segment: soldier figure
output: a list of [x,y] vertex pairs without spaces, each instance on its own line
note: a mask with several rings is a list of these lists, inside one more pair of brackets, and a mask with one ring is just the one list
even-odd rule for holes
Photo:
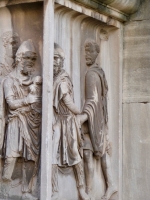
[[[37,199],[31,195],[31,190],[32,186],[33,178],[37,172],[37,167],[39,158],[40,144],[41,117],[41,113],[37,112],[32,105],[33,104],[41,102],[41,98],[37,95],[30,93],[30,86],[34,82],[31,73],[34,67],[37,55],[35,49],[31,40],[26,40],[28,41],[23,42],[16,54],[15,64],[14,68],[10,74],[6,76],[2,83],[4,93],[3,96],[4,104],[3,117],[6,121],[3,123],[4,147],[5,152],[4,153],[5,161],[3,173],[3,181],[10,182],[14,168],[18,158],[23,158],[23,175],[22,190],[23,194],[22,199],[27,198],[32,200]],[[32,176],[28,176],[28,161],[33,162],[34,166]]]
[[58,180],[58,167],[67,167],[72,166],[76,177],[77,186],[80,198],[83,200],[90,200],[84,189],[84,183],[83,168],[81,160],[82,160],[82,146],[83,144],[79,125],[76,119],[76,114],[81,113],[74,103],[73,96],[73,88],[72,83],[69,76],[63,68],[63,64],[65,56],[63,51],[56,43],[54,46],[54,71],[53,100],[54,115],[53,130],[54,131],[53,136],[53,162],[52,179],[53,199],[57,199],[58,185],[57,178]]

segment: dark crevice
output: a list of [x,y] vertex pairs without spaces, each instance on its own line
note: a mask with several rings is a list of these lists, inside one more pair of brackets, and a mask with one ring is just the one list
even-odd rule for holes
[[144,21],[148,20],[149,22],[150,19],[137,19],[135,20],[130,20],[130,22],[135,22],[138,21],[136,22],[140,21]]
[[144,102],[124,102],[121,104],[138,104],[136,103],[141,104],[146,104],[150,103],[150,102],[146,101],[142,101]]

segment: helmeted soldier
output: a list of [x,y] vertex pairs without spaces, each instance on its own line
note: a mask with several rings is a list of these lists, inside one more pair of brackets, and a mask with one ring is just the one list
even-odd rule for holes
[[53,106],[54,110],[53,133],[53,164],[52,177],[53,195],[53,199],[57,199],[56,193],[59,191],[57,179],[58,179],[57,174],[58,173],[57,168],[60,167],[73,167],[76,179],[77,186],[80,198],[83,200],[90,200],[89,196],[85,193],[84,186],[84,178],[82,162],[81,163],[82,157],[82,144],[83,144],[79,125],[76,118],[76,114],[81,113],[74,103],[73,92],[73,86],[70,78],[66,71],[63,68],[63,64],[65,56],[63,51],[58,44],[54,44],[54,72],[53,95]]
[[[33,178],[37,172],[38,160],[39,160],[40,142],[41,118],[41,113],[37,112],[32,105],[37,102],[41,102],[41,97],[34,95],[30,93],[30,86],[34,81],[34,79],[31,72],[33,71],[37,55],[35,49],[31,40],[27,40],[22,43],[16,54],[15,65],[13,71],[4,79],[2,83],[3,89],[3,109],[3,119],[5,119],[5,122],[3,122],[3,134],[1,138],[4,138],[4,153],[5,161],[3,173],[3,177],[2,177],[4,181],[11,181],[12,174],[16,163],[18,158],[23,158],[23,177],[22,186],[23,198],[34,199],[38,199],[31,195],[32,186]],[[33,173],[29,178],[28,171],[28,161],[33,162],[34,166]]]

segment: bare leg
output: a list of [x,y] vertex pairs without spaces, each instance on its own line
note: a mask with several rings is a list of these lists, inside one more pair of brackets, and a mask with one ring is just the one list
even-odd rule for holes
[[90,197],[85,193],[84,184],[83,170],[83,166],[81,162],[73,166],[76,178],[77,185],[80,198],[82,199],[80,200],[90,200]]
[[90,150],[84,150],[84,167],[85,175],[86,189],[86,193],[91,195],[91,192],[93,180],[94,169],[93,164],[93,152]]
[[106,182],[107,188],[105,194],[102,198],[104,200],[109,200],[110,197],[116,192],[117,192],[116,186],[115,186],[113,181],[111,167],[110,158],[108,154],[106,152],[102,158],[101,157],[102,168]]
[[52,187],[52,200],[57,200],[58,198],[58,188],[59,190],[58,185],[58,167],[55,163],[55,166],[53,163],[52,168],[52,181],[51,179]]
[[5,161],[3,172],[3,176],[2,177],[3,181],[11,181],[11,178],[13,173],[17,158],[6,158]]

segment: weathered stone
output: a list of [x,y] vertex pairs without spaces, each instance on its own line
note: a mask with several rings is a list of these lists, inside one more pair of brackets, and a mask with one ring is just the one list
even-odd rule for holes
[[148,158],[149,157],[150,149],[150,133],[149,135],[150,125],[149,121],[150,117],[150,104],[136,103],[132,103],[128,104],[124,104],[123,107],[123,200],[128,200],[126,199],[135,200],[133,199],[139,200],[144,199],[148,200],[150,195],[150,190],[148,189],[148,185],[150,185],[150,173],[149,168],[150,170],[150,162]]
[[138,9],[140,4],[140,0],[97,0],[95,1],[103,2],[103,3],[108,5],[121,11],[129,14],[136,12]]
[[[14,144],[18,145],[21,140],[16,138],[19,132],[13,130],[33,130],[36,122],[36,134],[40,125],[37,119],[37,113],[40,106],[39,102],[31,102],[31,100],[40,99],[41,93],[41,74],[43,78],[43,98],[41,143],[38,137],[33,137],[32,145],[28,145],[27,149],[32,154],[32,146],[37,150],[35,155],[41,160],[41,164],[36,170],[34,179],[29,188],[21,187],[26,185],[25,180],[32,178],[34,163],[28,157],[25,162],[23,153],[25,149],[19,144],[20,151],[16,163],[12,163],[15,156],[4,156],[1,151],[0,164],[0,199],[32,199],[49,200],[53,198],[52,189],[57,189],[59,200],[88,200],[91,196],[98,200],[105,194],[110,200],[149,199],[149,192],[144,184],[144,177],[148,186],[149,182],[149,163],[143,153],[149,150],[148,123],[149,113],[150,90],[148,86],[150,84],[149,65],[150,28],[149,23],[149,0],[142,1],[139,11],[131,16],[130,21],[124,24],[120,23],[129,20],[129,15],[137,10],[140,4],[139,0],[69,0],[10,0],[1,0],[0,5],[0,81],[1,85],[0,96],[0,149],[4,151],[3,145],[5,140],[7,152]],[[17,76],[15,69],[23,59],[31,61],[32,48],[30,49],[29,56],[25,56],[26,52],[18,58],[21,52],[12,56],[12,52],[16,52],[17,45],[30,43],[28,39],[32,39],[37,55],[34,71],[27,70],[23,64],[21,73]],[[54,79],[62,58],[59,54],[53,57],[54,41],[60,45],[65,53],[64,68],[68,75],[64,74],[61,80],[55,79],[53,84],[53,68],[54,66]],[[94,63],[97,68],[93,80],[91,74],[86,72],[89,65],[90,55],[94,55],[99,46],[100,50],[94,59]],[[53,111],[53,93],[56,101],[60,101],[61,105],[66,102],[58,113],[56,126],[54,126]],[[106,136],[101,128],[106,118],[100,116],[102,109],[105,114],[108,101],[108,133],[109,137],[105,143]],[[68,161],[63,165],[62,161],[54,163],[52,168],[52,144],[56,152],[56,160],[60,155]],[[85,47],[85,42],[89,39],[96,41],[97,47],[89,53]],[[23,74],[32,78],[32,82],[27,85],[15,83]],[[5,113],[6,118],[2,115],[6,107],[2,103],[4,99],[9,111],[12,104],[17,101],[22,102],[22,107],[17,102],[11,114]],[[23,115],[24,102],[28,108],[28,116],[34,110],[35,116],[31,119]],[[70,85],[54,92],[53,85],[58,86],[65,83],[66,77]],[[99,128],[97,135],[102,135],[93,142],[92,137],[97,131],[92,132],[91,127]],[[2,129],[3,125],[9,126],[12,122],[12,135]],[[107,189],[112,188],[115,182],[118,192],[111,196],[114,190],[107,194]],[[12,77],[10,72],[13,72],[14,87],[18,88],[14,91],[9,87]],[[123,139],[122,136],[122,83],[123,81],[123,114]],[[84,118],[87,111],[86,122],[88,126],[84,126],[80,129],[81,122]],[[80,136],[90,132],[89,143]],[[81,115],[82,107],[87,105],[91,105],[90,115],[86,108]],[[67,101],[67,94],[74,92],[74,103],[72,98]],[[22,98],[15,96],[21,88],[23,92]],[[58,144],[54,142],[54,134],[58,132]],[[102,147],[107,143],[109,148],[103,151],[96,143]],[[69,155],[68,150],[76,150],[77,154]],[[66,142],[63,137],[72,133],[71,137]],[[106,79],[108,83],[108,100],[106,96]],[[14,119],[19,120],[19,116],[21,121],[19,125],[14,123]],[[71,158],[78,162],[74,165],[70,164]],[[79,141],[72,140],[77,137],[77,131],[79,135]],[[22,165],[27,173],[22,175]],[[96,92],[103,86],[104,92]],[[85,91],[91,91],[89,99]],[[100,154],[106,156],[106,160],[100,157]],[[84,153],[81,147],[84,141]],[[41,144],[41,156],[38,152]],[[71,110],[70,103],[76,110]],[[54,59],[58,66],[52,64]],[[124,67],[122,80],[122,65]],[[61,125],[64,119],[66,125]],[[112,146],[112,156],[109,155]],[[147,177],[142,171],[147,171]],[[88,81],[84,80],[89,74]],[[71,112],[65,113],[66,108]],[[30,125],[26,125],[26,118]],[[6,169],[10,166],[10,172]],[[8,184],[7,178],[11,179]],[[102,68],[100,73],[98,67]],[[4,78],[8,81],[6,85]],[[59,146],[63,147],[57,151]],[[8,123],[5,119],[9,118]],[[3,92],[7,94],[2,96]],[[58,164],[62,163],[63,167]],[[32,191],[28,190],[32,187]]]
[[128,199],[132,200],[137,199],[137,200],[144,199],[148,200],[150,196],[150,192],[147,186],[150,184],[150,172],[149,174],[150,163],[148,159],[150,150],[149,123],[150,115],[149,117],[150,109],[150,92],[149,88],[150,80],[150,57],[149,59],[150,52],[149,48],[150,44],[150,28],[149,24],[150,20],[150,16],[149,7],[150,5],[148,0],[143,0],[145,1],[141,1],[141,5],[139,8],[138,12],[132,15],[129,22],[125,24],[124,31],[124,58],[123,81],[123,145],[123,200],[127,200]]
[[[150,46],[150,29],[149,20],[145,20],[143,9],[141,7],[141,12],[139,11],[143,19],[139,21],[139,17],[134,17],[132,21],[127,23],[124,28],[124,59],[123,80],[123,101],[126,102],[150,102],[150,92],[149,87],[147,87],[150,83],[149,63],[150,61],[149,54],[150,56],[149,44]],[[141,14],[142,11],[143,14]]]

